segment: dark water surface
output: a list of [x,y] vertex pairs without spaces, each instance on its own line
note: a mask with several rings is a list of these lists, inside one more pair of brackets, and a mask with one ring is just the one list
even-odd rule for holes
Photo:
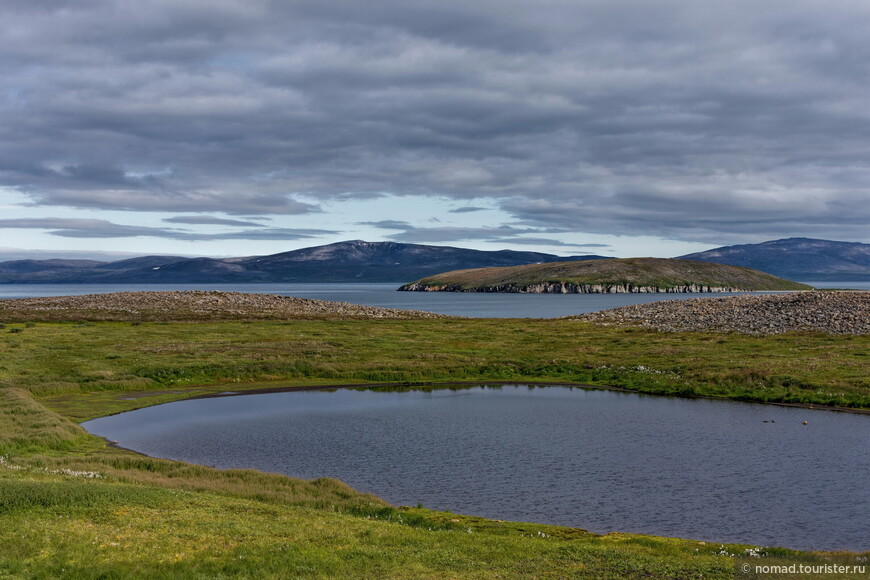
[[732,402],[669,398],[579,388],[507,386],[423,392],[380,392],[360,390],[289,392],[180,401],[86,422],[86,430],[146,454],[224,468],[247,467],[304,478],[335,477],[397,505],[414,505],[498,519],[559,524],[601,532],[618,531],[806,549],[870,550],[870,485],[870,416]]
[[109,285],[65,284],[46,285],[0,284],[0,299],[132,291],[215,290],[274,294],[392,308],[419,310],[451,315],[492,318],[549,318],[597,311],[625,305],[665,300],[730,295],[717,293],[689,294],[572,294],[565,295],[539,294],[452,293],[428,292],[400,292],[396,290],[403,282],[389,283],[318,283],[254,284],[175,284]]

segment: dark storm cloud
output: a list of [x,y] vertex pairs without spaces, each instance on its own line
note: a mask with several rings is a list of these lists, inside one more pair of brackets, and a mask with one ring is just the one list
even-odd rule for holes
[[286,228],[267,228],[251,230],[244,230],[225,233],[205,234],[191,232],[183,229],[122,225],[99,219],[59,218],[18,218],[18,219],[0,219],[0,229],[32,229],[47,230],[52,235],[70,238],[111,238],[150,237],[191,241],[225,240],[229,239],[250,240],[296,240],[312,238],[321,235],[342,233],[334,230]]
[[[870,4],[843,0],[735,1],[721,3],[669,0],[614,2],[610,0],[446,0],[431,4],[387,0],[355,1],[181,0],[30,2],[5,2],[0,35],[0,184],[24,193],[34,204],[138,211],[211,212],[243,216],[320,212],[320,201],[399,195],[431,195],[465,201],[487,199],[527,228],[656,236],[720,243],[793,235],[866,240],[870,208],[870,117],[865,99],[870,90]],[[397,233],[446,241],[447,227]]]

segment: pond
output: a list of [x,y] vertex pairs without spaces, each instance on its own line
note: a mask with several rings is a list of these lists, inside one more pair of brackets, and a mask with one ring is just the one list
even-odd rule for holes
[[304,478],[335,477],[397,505],[413,505],[498,519],[558,524],[601,532],[618,531],[802,549],[864,551],[870,549],[870,485],[870,416],[826,411],[711,400],[658,397],[576,387],[501,385],[398,392],[350,389],[320,390],[206,398],[175,402],[91,421],[83,425],[90,432],[149,455],[226,468],[247,467]]

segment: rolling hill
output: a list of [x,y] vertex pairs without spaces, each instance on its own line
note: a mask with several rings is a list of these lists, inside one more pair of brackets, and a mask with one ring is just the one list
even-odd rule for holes
[[870,244],[803,238],[789,238],[754,244],[727,246],[682,256],[683,259],[697,260],[753,268],[791,279],[825,281],[870,281]]
[[[452,270],[523,265],[578,260],[598,260],[606,258],[594,255],[566,257],[537,252],[504,250],[498,251],[482,251],[455,247],[353,240],[262,256],[221,258],[165,256],[146,256],[110,262],[60,259],[34,260],[15,260],[0,262],[0,283],[65,283],[120,284],[332,282],[396,282],[421,278]],[[792,238],[755,244],[727,246],[679,257],[685,259],[751,268],[793,280],[844,281],[870,281],[870,244],[799,238]]]
[[515,265],[576,259],[594,259],[602,256],[577,256],[567,258],[544,253],[506,250],[484,251],[451,247],[353,240],[264,256],[227,258],[190,258],[174,256],[148,256],[112,262],[61,260],[21,260],[0,262],[0,283],[90,283],[103,284],[124,283],[128,284],[159,283],[265,283],[288,282],[394,282],[421,277],[452,269]]

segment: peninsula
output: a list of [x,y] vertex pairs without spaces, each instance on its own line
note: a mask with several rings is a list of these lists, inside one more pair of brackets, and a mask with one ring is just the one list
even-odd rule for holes
[[495,292],[512,293],[672,293],[811,290],[812,287],[747,268],[689,260],[653,258],[628,258],[545,263],[508,267],[493,267],[450,271],[400,286],[401,291]]

